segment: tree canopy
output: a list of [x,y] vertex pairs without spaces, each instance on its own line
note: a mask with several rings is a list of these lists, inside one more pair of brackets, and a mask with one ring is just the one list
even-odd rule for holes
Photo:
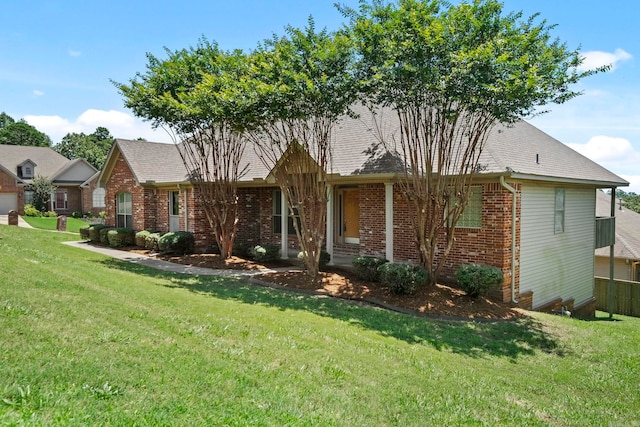
[[101,169],[104,163],[113,142],[113,137],[107,128],[103,127],[99,127],[91,134],[87,135],[83,133],[70,133],[64,136],[59,144],[57,144],[52,148],[60,154],[70,159],[82,158],[86,160],[97,169]]
[[50,137],[33,127],[23,120],[16,122],[6,114],[2,113],[4,116],[0,116],[0,144],[15,145],[31,146],[50,147],[52,143]]

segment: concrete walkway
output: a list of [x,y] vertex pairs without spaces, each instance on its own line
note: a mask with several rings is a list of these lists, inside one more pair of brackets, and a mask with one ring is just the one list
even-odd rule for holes
[[[20,215],[18,218],[18,226],[28,228],[32,228]],[[8,225],[9,221],[8,220],[8,215],[0,215],[0,224],[7,225]]]
[[291,270],[291,267],[287,267],[275,269],[255,270],[212,269],[185,265],[171,262],[139,254],[106,247],[97,246],[81,241],[73,241],[71,242],[64,242],[66,245],[83,249],[98,253],[114,258],[168,272],[196,275],[210,275],[240,277],[247,277],[279,271],[286,271]]

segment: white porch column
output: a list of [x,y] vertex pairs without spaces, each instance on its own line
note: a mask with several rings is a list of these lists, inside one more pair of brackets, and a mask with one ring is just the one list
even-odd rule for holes
[[385,257],[391,262],[393,262],[393,241],[394,237],[393,220],[393,183],[385,183],[385,238],[386,253]]
[[327,265],[334,265],[333,247],[334,243],[334,201],[333,186],[328,184],[327,189],[327,203],[326,226],[326,249],[330,256],[330,261]]
[[289,211],[286,198],[285,192],[281,192],[281,259],[288,259],[288,221]]

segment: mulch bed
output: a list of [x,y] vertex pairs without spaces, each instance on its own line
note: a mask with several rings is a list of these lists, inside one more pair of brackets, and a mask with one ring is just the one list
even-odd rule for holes
[[181,264],[215,269],[264,270],[280,267],[291,267],[289,271],[277,272],[268,272],[253,277],[265,282],[272,283],[286,288],[314,292],[351,300],[360,300],[396,310],[420,315],[447,318],[478,320],[510,320],[525,317],[526,313],[507,304],[490,297],[473,299],[454,286],[442,284],[420,288],[412,295],[394,295],[383,286],[377,283],[367,283],[359,278],[346,267],[328,267],[314,280],[298,267],[297,263],[284,260],[265,265],[237,257],[224,260],[217,254],[193,254],[181,256],[172,256],[152,254],[147,251],[136,249],[129,249],[138,253]]

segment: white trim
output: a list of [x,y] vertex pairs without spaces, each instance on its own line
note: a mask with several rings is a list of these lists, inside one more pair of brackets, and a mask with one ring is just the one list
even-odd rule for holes
[[326,250],[330,256],[330,260],[328,265],[334,265],[333,253],[334,239],[334,191],[332,185],[327,185],[327,200],[326,223]]
[[385,183],[385,255],[389,262],[393,262],[394,243],[393,214],[393,183]]
[[288,224],[289,210],[287,204],[286,196],[285,192],[281,191],[281,259],[288,259]]

